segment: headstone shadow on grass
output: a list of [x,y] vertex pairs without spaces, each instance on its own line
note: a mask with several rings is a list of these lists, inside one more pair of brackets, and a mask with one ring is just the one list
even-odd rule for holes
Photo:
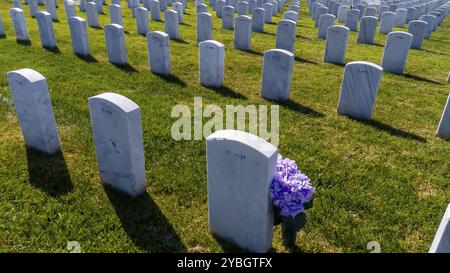
[[136,246],[145,251],[156,252],[186,252],[186,248],[172,226],[148,193],[146,192],[134,198],[118,191],[107,185],[104,185],[104,189],[121,223],[124,230]]
[[98,61],[91,55],[90,54],[88,55],[75,54],[78,58],[86,62],[91,63],[97,63]]
[[217,87],[209,86],[205,86],[205,88],[212,90],[220,94],[225,97],[229,97],[239,99],[247,99],[247,97],[241,94],[226,86]]
[[26,152],[28,167],[29,181],[31,185],[42,190],[52,197],[55,197],[66,194],[72,191],[73,187],[68,169],[62,152],[58,152],[54,154],[49,155],[27,147]]
[[188,85],[185,82],[178,77],[174,75],[171,74],[167,75],[163,74],[153,73],[155,75],[160,78],[169,83],[173,83],[182,87],[186,87]]
[[363,124],[368,125],[374,128],[388,133],[394,136],[425,143],[426,139],[413,133],[408,132],[401,129],[395,128],[390,125],[386,124],[382,122],[371,119],[372,120],[364,120],[352,118],[349,118],[354,120]]
[[296,102],[290,99],[284,102],[269,100],[266,99],[267,101],[275,103],[280,105],[280,106],[296,112],[321,118],[326,116],[324,114],[313,109]]

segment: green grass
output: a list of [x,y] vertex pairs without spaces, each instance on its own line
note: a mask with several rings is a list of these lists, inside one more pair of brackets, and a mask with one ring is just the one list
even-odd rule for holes
[[[193,96],[201,96],[204,104],[271,105],[260,96],[262,53],[275,47],[276,24],[266,24],[266,33],[252,33],[252,53],[233,49],[233,32],[221,29],[221,21],[213,15],[214,28],[213,37],[225,45],[225,89],[217,90],[204,88],[199,83],[195,12],[191,2],[185,15],[185,24],[180,25],[181,41],[170,41],[173,78],[164,78],[153,74],[148,70],[146,39],[136,33],[134,20],[123,0],[128,59],[132,69],[125,70],[107,63],[104,30],[88,28],[89,43],[93,59],[88,61],[79,58],[72,53],[69,30],[61,2],[58,11],[60,21],[54,24],[59,52],[51,52],[41,48],[36,21],[29,16],[28,7],[24,5],[32,45],[16,44],[8,11],[11,2],[0,4],[0,12],[6,28],[6,38],[0,40],[0,252],[67,252],[67,241],[79,241],[83,252],[157,252],[174,251],[207,252],[236,251],[234,247],[216,240],[208,231],[205,141],[173,141],[169,130],[175,120],[170,115],[172,107],[179,103],[193,105]],[[324,41],[316,38],[317,32],[303,4],[296,43],[294,71],[289,105],[280,105],[280,151],[283,155],[296,160],[300,168],[309,175],[317,189],[317,195],[306,226],[298,235],[296,252],[365,252],[368,241],[379,241],[382,252],[424,252],[428,249],[450,196],[450,143],[434,136],[450,87],[445,81],[450,68],[450,20],[445,21],[423,46],[423,50],[411,50],[404,76],[384,73],[379,90],[372,123],[362,123],[337,114],[336,109],[343,73],[343,66],[323,63]],[[100,185],[87,103],[89,97],[106,91],[116,92],[128,97],[141,107],[147,181],[147,193],[134,201]],[[7,71],[28,67],[40,72],[47,78],[63,152],[50,158],[26,149],[14,109],[6,76]],[[376,34],[376,45],[356,44],[357,33],[351,32],[346,61],[368,61],[380,64],[386,35]],[[279,226],[274,231],[273,252],[292,251],[281,246]],[[150,21],[150,30],[164,30],[163,22]],[[109,23],[109,15],[100,15],[101,26]],[[280,13],[273,21],[282,20]],[[77,9],[78,15],[87,16]]]

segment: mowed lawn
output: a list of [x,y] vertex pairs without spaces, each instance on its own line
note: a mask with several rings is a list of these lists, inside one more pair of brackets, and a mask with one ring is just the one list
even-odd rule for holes
[[[188,6],[184,24],[179,25],[181,40],[170,42],[173,77],[162,77],[151,73],[148,68],[146,39],[136,33],[135,20],[122,0],[129,67],[123,68],[107,63],[104,29],[87,28],[92,58],[78,58],[72,51],[69,29],[61,0],[58,9],[59,22],[54,23],[59,50],[51,52],[41,48],[36,20],[29,16],[28,6],[24,6],[31,45],[16,44],[9,12],[10,1],[0,3],[0,11],[7,33],[0,43],[0,252],[67,252],[67,241],[79,241],[82,252],[214,252],[241,250],[213,237],[208,230],[206,158],[205,141],[174,141],[171,136],[171,109],[177,104],[193,105],[195,95],[203,98],[203,104],[231,105],[269,105],[274,103],[260,98],[260,92],[263,52],[275,47],[276,24],[266,24],[266,33],[252,33],[252,52],[233,50],[233,31],[221,29],[221,21],[210,8],[214,24],[213,38],[225,45],[225,88],[210,89],[200,86],[195,11],[192,1]],[[281,244],[279,226],[274,231],[273,252],[365,252],[369,241],[380,242],[382,252],[427,252],[450,197],[450,143],[434,136],[450,87],[446,80],[450,67],[450,20],[445,21],[420,50],[410,50],[405,75],[384,74],[380,85],[372,122],[360,122],[337,114],[336,110],[343,74],[343,66],[323,63],[324,41],[316,38],[317,32],[303,1],[296,41],[294,70],[289,103],[280,104],[280,154],[296,160],[302,171],[308,174],[317,190],[316,198],[306,226],[298,235],[296,249],[286,249]],[[106,91],[122,94],[137,103],[141,108],[147,182],[147,193],[136,199],[132,199],[102,186],[99,178],[88,108],[87,98]],[[12,101],[5,73],[22,68],[32,68],[47,78],[63,152],[50,158],[26,149]],[[380,64],[386,35],[376,34],[376,45],[356,44],[357,32],[351,32],[346,61],[367,61]],[[151,21],[150,30],[164,30],[164,23]],[[109,12],[105,6],[106,15],[99,15],[101,25],[109,24]],[[77,14],[86,19],[86,14],[77,9]],[[281,12],[273,22],[283,19]]]

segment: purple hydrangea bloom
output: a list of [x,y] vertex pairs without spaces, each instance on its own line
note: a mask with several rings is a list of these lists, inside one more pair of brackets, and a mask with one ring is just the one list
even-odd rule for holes
[[280,209],[280,214],[283,216],[288,216],[295,217],[296,215],[305,211],[304,204],[310,201],[315,193],[315,189],[311,184],[309,178],[299,170],[294,160],[291,160],[287,158],[283,159],[279,154],[277,162],[277,172],[271,184],[270,191],[270,197],[274,205]]

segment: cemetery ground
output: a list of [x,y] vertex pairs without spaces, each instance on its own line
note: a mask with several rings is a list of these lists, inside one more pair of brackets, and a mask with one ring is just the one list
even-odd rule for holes
[[[260,95],[263,52],[275,47],[276,24],[265,24],[266,33],[252,33],[252,50],[248,52],[233,49],[233,31],[221,29],[221,20],[214,15],[213,39],[225,44],[225,87],[217,89],[202,87],[199,82],[199,59],[194,5],[189,1],[184,24],[179,25],[181,40],[170,41],[172,76],[164,77],[151,73],[148,68],[146,38],[136,33],[135,21],[126,5],[123,10],[129,66],[119,67],[107,62],[104,29],[87,27],[92,57],[78,57],[72,53],[69,29],[62,4],[58,8],[59,22],[54,23],[58,50],[49,51],[41,48],[36,20],[29,17],[28,7],[24,5],[31,44],[17,44],[8,11],[12,3],[0,3],[0,12],[6,28],[6,36],[0,42],[0,252],[67,252],[67,241],[79,241],[82,252],[206,252],[241,251],[235,247],[213,237],[208,230],[206,161],[205,141],[174,141],[169,130],[176,119],[171,117],[172,107],[177,104],[193,105],[195,95],[203,98],[203,104],[232,105],[268,105],[276,103],[262,99]],[[316,38],[317,31],[303,1],[295,47],[295,59],[290,101],[280,104],[280,153],[284,156],[296,160],[301,170],[309,175],[317,191],[313,208],[308,211],[308,223],[297,236],[297,248],[287,249],[282,246],[279,226],[274,231],[273,252],[367,252],[366,247],[369,241],[379,241],[382,252],[427,252],[450,197],[450,142],[437,138],[435,134],[450,88],[446,80],[450,67],[450,20],[446,20],[423,45],[423,50],[411,49],[404,75],[383,73],[372,122],[361,122],[337,114],[336,110],[343,74],[343,66],[323,63],[324,41]],[[118,93],[129,98],[141,107],[147,181],[147,192],[135,200],[101,185],[98,173],[87,98],[106,91]],[[47,78],[63,152],[50,158],[25,148],[5,73],[22,68],[32,68]],[[351,32],[345,61],[367,61],[380,64],[386,35],[376,33],[375,45],[356,44],[357,32]],[[150,30],[164,30],[164,22],[150,21]],[[98,16],[102,26],[110,22],[107,14]],[[78,16],[87,17],[76,8]],[[281,20],[280,12],[273,22]]]

